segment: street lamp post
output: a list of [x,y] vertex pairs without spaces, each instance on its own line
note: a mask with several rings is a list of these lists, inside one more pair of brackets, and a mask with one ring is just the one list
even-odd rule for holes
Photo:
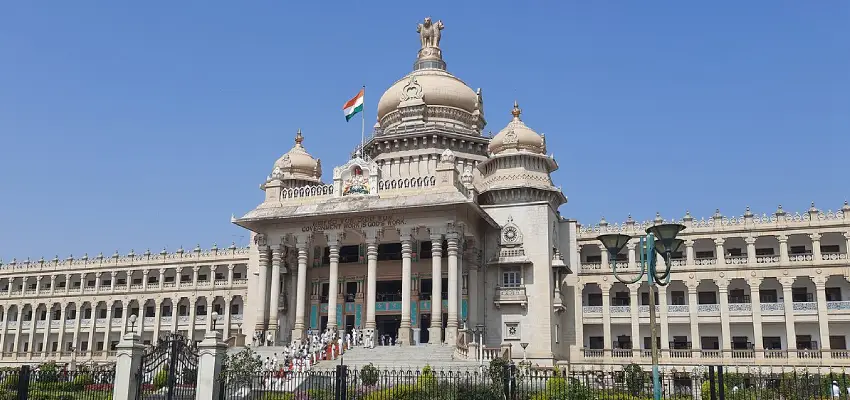
[[[646,229],[647,235],[639,238],[639,248],[638,273],[633,277],[622,277],[618,272],[616,262],[617,255],[632,237],[621,233],[605,234],[596,237],[601,241],[608,252],[614,276],[619,281],[626,284],[633,284],[646,277],[650,292],[649,299],[651,334],[651,351],[653,371],[653,399],[661,400],[661,388],[659,375],[657,317],[655,300],[656,286],[666,286],[670,283],[671,261],[671,255],[682,246],[683,241],[675,238],[686,226],[679,224],[658,224]],[[666,264],[666,269],[660,273],[656,268],[657,254],[662,256]]]

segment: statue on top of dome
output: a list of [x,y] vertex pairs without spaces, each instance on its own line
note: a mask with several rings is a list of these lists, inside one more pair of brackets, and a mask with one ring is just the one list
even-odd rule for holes
[[441,36],[441,30],[444,29],[444,25],[440,19],[436,23],[432,23],[431,17],[426,17],[422,23],[418,24],[417,31],[420,35],[421,44],[421,48],[429,48],[427,47],[439,48]]

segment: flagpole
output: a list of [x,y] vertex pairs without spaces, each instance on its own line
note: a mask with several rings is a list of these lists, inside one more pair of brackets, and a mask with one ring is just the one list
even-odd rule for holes
[[365,135],[365,85],[363,85],[363,93],[364,109],[361,113],[361,122],[362,120],[361,129],[361,140],[360,157],[365,159],[364,155]]

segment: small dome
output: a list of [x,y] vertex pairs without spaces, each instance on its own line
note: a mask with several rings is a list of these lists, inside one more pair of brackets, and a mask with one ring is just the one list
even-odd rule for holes
[[382,121],[385,116],[391,112],[396,110],[403,99],[414,98],[419,98],[428,106],[443,106],[457,108],[473,114],[477,107],[478,97],[475,91],[458,78],[444,70],[436,69],[421,69],[411,73],[394,83],[381,97],[378,104],[378,120]]
[[493,138],[489,145],[489,153],[497,154],[508,151],[519,151],[523,150],[544,155],[546,151],[544,138],[533,130],[525,125],[520,118],[521,110],[515,101],[512,113],[513,117],[512,121]]
[[275,162],[272,174],[272,179],[278,179],[282,180],[289,179],[294,179],[315,182],[319,182],[321,178],[321,162],[310,155],[302,145],[304,139],[299,128],[295,138],[295,146]]

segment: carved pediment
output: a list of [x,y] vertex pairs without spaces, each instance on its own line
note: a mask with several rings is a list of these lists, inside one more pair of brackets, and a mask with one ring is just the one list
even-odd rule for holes
[[364,159],[359,157],[355,157],[342,166],[334,168],[334,183],[340,185],[339,190],[340,196],[377,194],[378,184],[380,177],[380,170],[376,163]]

